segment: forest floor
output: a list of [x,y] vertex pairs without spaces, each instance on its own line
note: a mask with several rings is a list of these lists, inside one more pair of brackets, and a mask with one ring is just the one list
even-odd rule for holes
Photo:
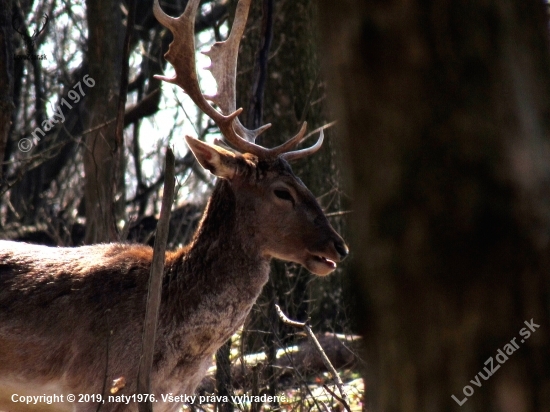
[[[322,412],[343,411],[347,409],[342,401],[342,395],[331,373],[327,371],[317,349],[307,340],[290,347],[279,349],[275,366],[278,376],[277,380],[276,401],[268,398],[268,385],[263,376],[267,360],[264,352],[242,356],[238,352],[240,336],[234,336],[231,360],[232,385],[234,389],[231,398],[235,411],[255,412],[280,410],[285,411],[318,411]],[[323,350],[338,373],[343,384],[343,390],[347,398],[346,402],[350,411],[356,412],[363,411],[364,382],[359,372],[358,363],[359,358],[355,350],[359,337],[327,333],[316,336]],[[215,396],[215,363],[213,363],[197,392],[197,396],[193,404],[185,404],[183,411],[216,411],[217,402],[226,400]]]

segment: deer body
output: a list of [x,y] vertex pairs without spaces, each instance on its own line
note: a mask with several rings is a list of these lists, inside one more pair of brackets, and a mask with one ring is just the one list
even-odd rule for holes
[[[228,84],[226,73],[217,66],[212,70],[222,94],[212,97],[225,114],[217,112],[200,94],[194,68],[193,24],[199,0],[190,0],[185,12],[178,20],[163,14],[157,2],[154,9],[156,17],[176,35],[166,57],[175,66],[177,77],[167,80],[181,85],[200,108],[217,123],[224,136],[237,150],[230,150],[186,136],[186,141],[200,164],[220,178],[193,239],[187,247],[166,254],[162,292],[151,379],[151,389],[156,401],[153,405],[155,411],[175,411],[181,404],[164,402],[162,395],[192,395],[211,363],[213,354],[243,323],[268,278],[270,259],[275,258],[298,263],[321,277],[331,273],[348,252],[347,246],[330,225],[314,196],[293,173],[287,162],[314,153],[322,144],[322,134],[317,144],[307,149],[289,151],[304,137],[305,124],[296,136],[277,148],[269,149],[256,145],[253,139],[267,127],[252,131],[245,129],[237,120],[240,110],[234,110],[234,84]],[[126,383],[119,393],[128,396],[136,393],[152,249],[142,245],[109,244],[71,248],[55,248],[0,241],[0,411],[34,411],[59,410],[93,412],[101,405],[96,401],[78,402],[78,395],[102,395],[101,411],[136,410],[135,404],[108,402],[112,381],[123,377]],[[213,46],[212,61],[229,64],[228,72],[235,72],[238,43],[233,35],[235,28],[243,29],[250,0],[240,0],[233,30],[228,41]],[[13,395],[77,395],[76,402],[26,404],[14,401]]]
[[[128,395],[135,392],[152,248],[140,245],[110,244],[69,248],[53,248],[0,240],[0,410],[9,411],[44,410],[44,404],[35,406],[12,402],[12,394],[25,395],[32,389],[34,394],[101,394],[108,400],[110,382],[123,376],[128,384],[120,393]],[[268,225],[271,220],[275,226],[282,217],[270,220],[270,216],[281,214],[242,193],[238,198],[229,182],[221,181],[216,187],[194,239],[187,248],[167,253],[152,378],[152,389],[158,401],[154,405],[155,410],[173,410],[181,405],[162,402],[161,394],[192,394],[211,363],[213,354],[243,323],[268,278],[270,254],[266,252],[266,236],[280,231]],[[71,403],[49,405],[59,410],[95,411],[97,403]],[[106,403],[101,408],[106,411],[125,410],[133,405]],[[338,252],[311,249],[313,253],[337,258]],[[338,248],[339,236],[329,229],[328,235]],[[317,219],[323,215],[304,208]],[[319,238],[319,244],[326,244],[326,239]],[[267,223],[268,230],[258,230]]]
[[[27,386],[43,387],[45,392],[49,384],[54,394],[80,393],[109,395],[103,389],[103,381],[107,376],[107,387],[115,379],[123,376],[128,383],[122,394],[134,394],[141,343],[141,338],[152,249],[138,245],[113,244],[68,248],[53,248],[0,241],[0,386],[10,384],[10,394],[0,393],[0,410],[18,410],[10,398],[13,393],[24,394]],[[235,204],[215,205],[217,196],[227,203],[227,196],[222,196],[223,187],[218,187],[210,206],[214,213],[208,211],[196,238],[188,250],[183,249],[167,255],[152,380],[156,396],[155,410],[169,410],[180,405],[166,404],[163,408],[161,394],[192,394],[210,365],[215,352],[242,324],[268,277],[269,261],[260,255],[253,243],[240,241],[235,229],[239,223],[234,212]],[[106,410],[120,409],[123,405],[105,405]],[[94,411],[97,403],[87,405]],[[218,241],[227,246],[219,249]],[[222,212],[223,222],[216,214]],[[75,404],[81,411],[84,405]],[[110,358],[107,367],[107,350]]]

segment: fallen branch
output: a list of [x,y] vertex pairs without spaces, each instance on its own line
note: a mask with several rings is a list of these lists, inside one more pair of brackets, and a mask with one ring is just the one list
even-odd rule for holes
[[341,399],[339,399],[347,411],[351,412],[347,399],[348,398],[343,386],[344,385],[338,373],[331,363],[308,324],[291,320],[285,315],[277,304],[275,304],[276,311],[282,321],[286,324],[295,327],[304,329],[308,337],[321,356],[323,362],[327,368],[332,374],[341,395]]

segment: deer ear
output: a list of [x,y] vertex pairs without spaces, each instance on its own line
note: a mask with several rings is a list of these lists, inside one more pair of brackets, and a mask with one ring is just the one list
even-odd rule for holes
[[202,167],[208,170],[217,177],[223,178],[231,180],[235,175],[237,171],[237,161],[235,154],[221,147],[215,146],[186,135],[185,138],[192,152]]

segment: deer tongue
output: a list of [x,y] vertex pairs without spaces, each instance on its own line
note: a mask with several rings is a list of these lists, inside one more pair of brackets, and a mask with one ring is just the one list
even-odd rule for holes
[[325,257],[321,256],[316,256],[316,259],[320,261],[330,267],[334,269],[335,267],[336,269],[336,263],[333,261]]

